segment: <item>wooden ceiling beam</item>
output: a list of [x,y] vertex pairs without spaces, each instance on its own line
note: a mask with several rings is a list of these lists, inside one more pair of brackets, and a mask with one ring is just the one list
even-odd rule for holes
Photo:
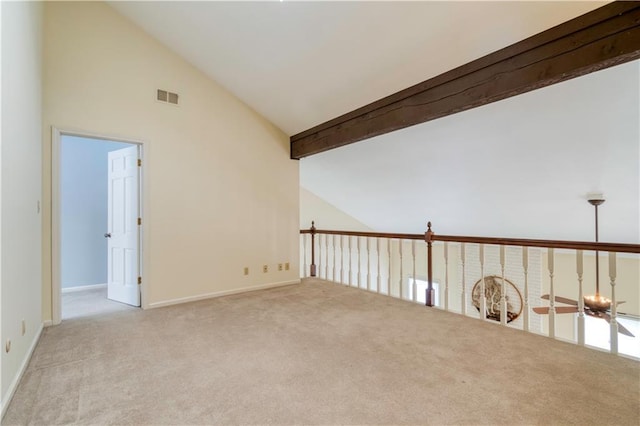
[[500,100],[626,62],[640,58],[640,1],[628,2],[614,2],[500,50],[319,125],[290,137],[291,159],[298,159],[349,144]]

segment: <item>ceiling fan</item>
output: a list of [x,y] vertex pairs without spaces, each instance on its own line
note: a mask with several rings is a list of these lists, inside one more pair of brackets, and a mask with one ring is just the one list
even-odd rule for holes
[[[609,310],[611,302],[607,305],[606,303],[593,303],[592,299],[595,296],[584,296],[584,314],[597,318],[601,318],[610,323],[611,317],[607,311]],[[555,298],[555,302],[566,304],[572,306],[556,306],[555,309],[556,313],[560,314],[565,313],[578,313],[578,302],[575,300],[557,296]],[[622,324],[618,323],[618,333],[632,337],[636,337],[628,330]],[[533,311],[539,314],[548,314],[550,307],[534,307]],[[542,299],[549,300],[549,294],[541,296]],[[623,301],[618,301],[617,305],[625,302]],[[607,299],[601,296],[599,296],[603,299]]]
[[[608,312],[613,302],[608,298],[600,295],[599,290],[599,260],[598,251],[596,251],[596,295],[584,296],[584,313],[590,316],[603,319],[610,323],[611,317]],[[563,306],[555,307],[555,312],[559,314],[564,313],[575,313],[579,312],[579,305],[576,300],[555,296],[554,301],[572,306]],[[588,202],[595,207],[595,241],[598,242],[598,206],[605,202],[601,194],[596,194],[588,199]],[[631,337],[636,337],[628,330],[622,324],[618,323],[618,332]],[[550,307],[536,307],[532,310],[539,314],[549,314]],[[540,297],[545,300],[549,300],[550,296],[547,294]],[[622,301],[617,301],[615,306],[626,302]]]

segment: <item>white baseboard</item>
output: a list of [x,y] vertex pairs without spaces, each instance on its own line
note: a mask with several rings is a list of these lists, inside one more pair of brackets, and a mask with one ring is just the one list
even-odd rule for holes
[[158,302],[150,303],[148,306],[149,309],[163,307],[178,304],[196,301],[213,298],[236,294],[267,289],[291,285],[300,284],[300,280],[291,280],[282,282],[272,283],[255,286],[209,293],[200,295],[174,299]]
[[0,419],[4,417],[7,408],[10,403],[31,359],[36,346],[39,341],[43,328],[43,324],[41,324],[35,336],[17,373],[6,392],[2,399],[2,403]]
[[69,287],[63,288],[61,289],[61,293],[68,293],[82,291],[96,289],[102,288],[106,288],[107,286],[106,282],[105,284],[97,284],[82,286]]
[[52,322],[52,320],[46,320],[44,321],[43,322],[43,327],[49,327],[53,325]]

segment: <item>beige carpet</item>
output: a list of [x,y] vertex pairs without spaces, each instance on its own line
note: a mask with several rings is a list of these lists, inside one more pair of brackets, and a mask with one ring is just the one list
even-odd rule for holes
[[401,301],[317,280],[306,280],[304,284],[146,311],[132,310],[67,321],[46,330],[2,424],[437,424],[639,424],[640,411],[640,365],[634,361]]
[[63,320],[111,313],[128,310],[135,309],[134,307],[107,299],[107,287],[98,288],[91,288],[84,290],[65,293],[62,294],[62,308],[61,312]]

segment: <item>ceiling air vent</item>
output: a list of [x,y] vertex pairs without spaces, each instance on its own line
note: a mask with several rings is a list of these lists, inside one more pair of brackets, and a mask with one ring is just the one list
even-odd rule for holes
[[170,104],[178,105],[178,103],[179,95],[175,93],[169,92],[165,90],[158,89],[157,92],[157,100],[161,102],[172,103]]

